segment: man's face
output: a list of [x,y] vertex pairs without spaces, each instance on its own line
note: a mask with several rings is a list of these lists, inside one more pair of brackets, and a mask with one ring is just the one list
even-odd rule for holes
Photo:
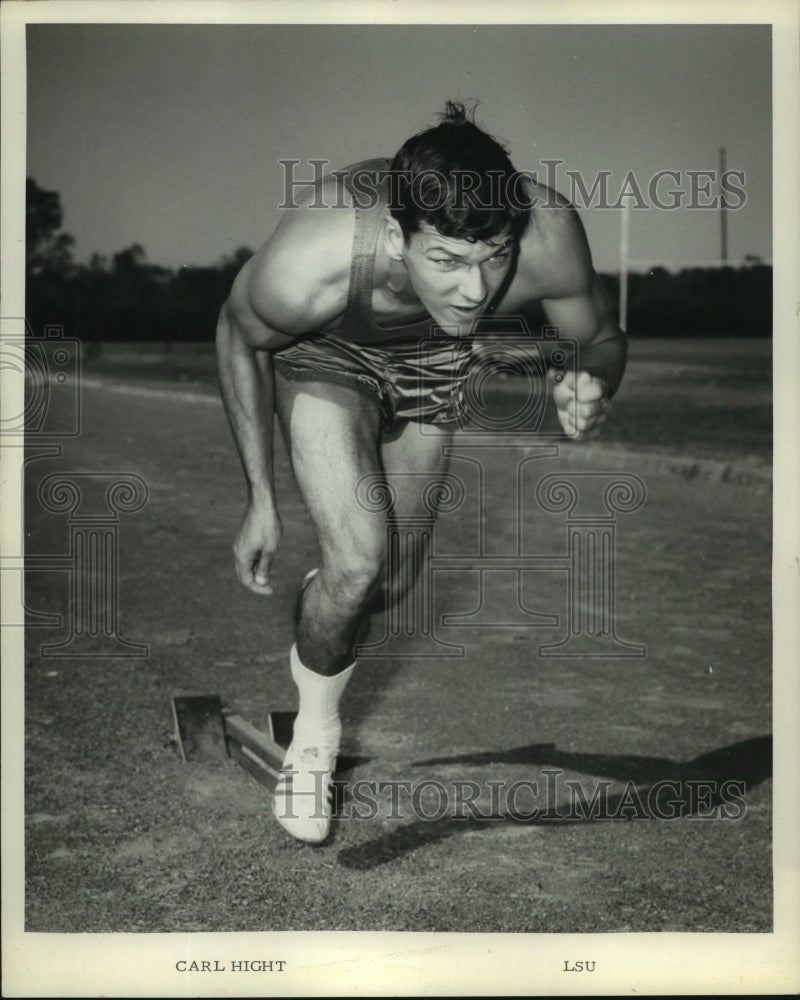
[[436,323],[455,336],[462,336],[468,334],[475,320],[485,311],[511,267],[515,239],[509,234],[503,234],[487,242],[472,243],[466,240],[444,237],[432,226],[422,222],[420,230],[412,235],[402,248],[401,253],[412,287],[424,306]]

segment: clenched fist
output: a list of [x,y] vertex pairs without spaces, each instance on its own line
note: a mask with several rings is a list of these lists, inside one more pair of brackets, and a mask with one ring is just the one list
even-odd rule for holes
[[605,421],[607,412],[611,405],[608,395],[608,387],[605,381],[584,371],[577,373],[571,371],[564,374],[558,373],[551,369],[549,375],[553,385],[553,396],[556,406],[559,420],[564,431],[569,437],[578,440],[597,436],[601,424]]

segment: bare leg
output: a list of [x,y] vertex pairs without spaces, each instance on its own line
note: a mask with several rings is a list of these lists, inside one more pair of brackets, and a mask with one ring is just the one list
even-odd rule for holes
[[[450,431],[409,422],[400,436],[379,446],[380,414],[376,406],[357,391],[325,383],[291,383],[277,377],[279,411],[296,477],[315,526],[322,555],[320,570],[301,596],[298,609],[296,644],[303,663],[316,672],[330,677],[352,663],[354,646],[365,639],[369,613],[385,580],[386,513],[365,510],[356,500],[357,485],[365,475],[385,472],[397,497],[392,515],[401,518],[424,513],[420,475],[434,477],[445,469],[443,450],[453,435]],[[389,581],[389,599],[399,599],[412,583],[404,567],[391,567],[393,579]]]
[[[315,843],[324,840],[330,828],[332,776],[341,738],[339,700],[352,672],[353,647],[363,637],[370,600],[385,577],[386,512],[366,510],[357,500],[357,487],[365,475],[383,475],[383,460],[392,469],[410,464],[420,472],[441,465],[441,446],[422,448],[425,437],[406,431],[400,440],[379,453],[380,413],[375,404],[355,390],[323,383],[290,383],[276,375],[277,406],[297,480],[316,530],[321,552],[321,566],[301,596],[295,645],[291,652],[291,672],[299,691],[299,706],[292,743],[287,752],[272,804],[278,822],[294,837]],[[419,482],[404,484],[399,476],[397,508],[404,511],[416,504]]]
[[[411,421],[397,439],[381,444],[381,457],[384,470],[394,490],[396,498],[393,511],[395,521],[432,513],[421,501],[424,487],[446,471],[445,449],[452,439],[452,431],[431,425],[422,426]],[[385,607],[386,603],[400,600],[414,583],[414,577],[420,566],[420,559],[415,557],[413,568],[403,564],[388,566],[389,578],[378,597],[381,606]]]
[[297,650],[304,665],[325,677],[338,673],[352,662],[354,645],[363,637],[367,604],[383,577],[385,537],[384,515],[366,510],[356,502],[356,486],[365,475],[382,471],[379,453],[380,414],[376,406],[357,391],[325,383],[289,382],[277,377],[278,407],[298,484],[313,521],[321,551],[320,570],[303,593],[297,627]]

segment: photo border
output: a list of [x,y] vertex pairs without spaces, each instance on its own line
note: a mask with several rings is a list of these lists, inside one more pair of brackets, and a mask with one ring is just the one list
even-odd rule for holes
[[[552,935],[325,932],[126,934],[36,934],[23,931],[23,779],[20,750],[24,746],[22,686],[23,629],[2,630],[3,863],[3,995],[8,996],[159,996],[216,995],[232,996],[459,995],[579,995],[621,993],[715,994],[792,993],[800,989],[797,960],[799,855],[797,781],[800,764],[797,609],[800,592],[798,510],[800,487],[797,331],[800,314],[798,226],[798,6],[791,0],[695,2],[516,2],[496,7],[465,0],[457,6],[431,0],[351,0],[347,5],[321,2],[210,2],[44,0],[36,3],[8,2],[2,7],[2,283],[4,316],[24,316],[24,286],[20,264],[24,235],[25,133],[25,24],[30,23],[335,23],[416,24],[463,23],[619,24],[759,23],[773,25],[774,427],[773,563],[774,788],[784,792],[775,796],[773,847],[774,929],[770,934],[654,933]],[[262,957],[267,953],[288,963],[282,974],[220,973],[211,981],[175,972],[180,958],[240,955]],[[22,527],[19,504],[22,449],[2,449],[2,549],[9,552]],[[22,383],[3,371],[3,413],[22,413]],[[595,959],[598,967],[591,977],[565,977],[560,968],[565,957]],[[13,596],[3,592],[3,616],[9,613]]]

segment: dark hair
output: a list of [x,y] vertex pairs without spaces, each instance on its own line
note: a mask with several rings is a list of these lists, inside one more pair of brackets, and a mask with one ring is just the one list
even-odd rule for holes
[[516,190],[517,173],[504,146],[474,123],[474,106],[468,114],[463,104],[447,100],[440,123],[409,138],[395,156],[392,165],[392,194],[389,209],[401,227],[406,241],[425,221],[446,237],[485,242],[509,229],[518,238],[527,224],[530,206],[508,195]]

